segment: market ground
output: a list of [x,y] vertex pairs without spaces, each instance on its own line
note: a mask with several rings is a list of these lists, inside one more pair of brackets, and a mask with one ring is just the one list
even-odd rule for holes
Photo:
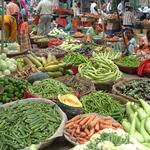
[[[63,138],[65,137],[62,137],[57,139],[52,143],[53,144],[44,149],[45,150],[68,150],[74,146],[72,145],[67,141]],[[135,75],[123,74],[123,77],[127,79],[130,78],[138,77]]]

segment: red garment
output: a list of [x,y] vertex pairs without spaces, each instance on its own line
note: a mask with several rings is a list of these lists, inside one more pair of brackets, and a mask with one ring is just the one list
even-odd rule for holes
[[138,69],[138,75],[141,76],[144,74],[150,74],[150,59],[146,59],[148,60],[144,60],[141,64]]

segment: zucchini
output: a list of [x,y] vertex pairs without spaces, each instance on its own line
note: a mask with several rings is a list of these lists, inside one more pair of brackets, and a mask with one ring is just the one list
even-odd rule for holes
[[48,72],[54,71],[58,71],[60,67],[59,65],[52,65],[45,67],[45,70]]
[[48,72],[49,77],[51,77],[55,78],[59,77],[63,75],[63,73],[59,71],[55,71],[57,72]]
[[26,65],[31,65],[32,67],[33,64],[31,60],[27,57],[23,57],[24,61]]
[[40,60],[34,59],[36,58],[31,55],[28,55],[28,57],[31,61],[31,62],[37,66],[38,67],[42,67],[42,64],[38,61]]

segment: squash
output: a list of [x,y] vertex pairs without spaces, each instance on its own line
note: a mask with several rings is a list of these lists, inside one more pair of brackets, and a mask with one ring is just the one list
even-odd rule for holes
[[60,96],[60,94],[58,97],[59,101],[64,104],[72,107],[82,107],[82,103],[79,101],[77,97],[71,94],[67,94],[67,95]]

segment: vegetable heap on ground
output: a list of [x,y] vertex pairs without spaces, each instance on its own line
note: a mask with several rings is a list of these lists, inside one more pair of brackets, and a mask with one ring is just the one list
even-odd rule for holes
[[150,99],[150,80],[132,80],[132,81],[125,83],[127,84],[121,85],[116,87],[118,91],[119,90],[123,95],[126,95],[136,99],[143,99],[149,101]]
[[125,130],[126,131],[127,131],[133,140],[139,142],[144,145],[149,149],[150,149],[150,105],[148,103],[141,99],[140,102],[140,104],[136,104],[133,102],[128,102],[126,106],[127,116],[128,118],[123,120],[122,124]]
[[87,95],[82,97],[81,100],[83,107],[85,113],[97,113],[101,115],[107,115],[111,116],[115,119],[119,121],[123,119],[125,111],[125,107],[118,102],[117,100],[107,93],[102,91],[96,91],[98,92],[93,92]]
[[22,149],[31,145],[32,144],[39,144],[52,136],[56,131],[60,125],[61,121],[61,119],[58,112],[57,113],[57,108],[53,105],[45,103],[46,102],[32,101],[20,101],[20,102],[6,108],[1,107],[0,110],[0,149],[3,150],[11,150]]
[[121,53],[113,51],[103,51],[105,52],[94,51],[92,54],[92,55],[94,58],[100,60],[98,59],[104,58],[112,60],[114,60],[120,57],[121,55]]
[[10,75],[11,73],[16,71],[17,69],[17,61],[15,59],[11,58],[12,59],[8,58],[7,59],[6,53],[5,55],[4,53],[0,55],[0,77],[4,77],[6,75]]
[[75,53],[71,53],[65,56],[63,60],[65,63],[74,65],[78,65],[84,63],[86,63],[88,60],[86,57],[77,52],[73,52]]
[[26,80],[14,79],[10,77],[2,77],[4,78],[0,78],[0,85],[2,85],[4,89],[3,93],[1,94],[0,95],[0,102],[5,103],[7,103],[13,101],[18,100],[22,98],[23,98],[24,94],[24,91],[30,86],[31,86]]
[[115,129],[105,129],[98,133],[94,134],[91,138],[89,142],[86,143],[81,145],[77,145],[77,146],[71,149],[72,150],[146,150],[144,149],[146,148],[139,144],[132,144],[129,140],[129,135],[121,129],[113,130]]
[[126,56],[119,59],[116,63],[119,65],[129,67],[139,67],[140,63],[140,62],[136,56],[132,55],[128,56]]
[[79,72],[82,77],[85,77],[91,80],[92,82],[97,83],[103,83],[112,82],[117,80],[121,78],[121,73],[118,68],[112,61],[107,59],[102,58],[98,60],[92,60],[86,63],[80,65],[79,68]]
[[86,115],[78,115],[70,120],[66,122],[65,130],[64,134],[73,141],[77,143],[83,144],[87,142],[91,137],[94,134],[106,128],[113,128],[115,129],[122,128],[120,124],[116,122],[110,117],[100,117],[95,114],[88,114]]
[[32,92],[30,93],[36,96],[39,96],[45,98],[52,98],[57,99],[58,95],[63,95],[73,93],[73,90],[69,87],[68,87],[64,84],[56,80],[52,79],[47,79],[40,81],[39,84],[35,85],[36,86],[32,86],[29,88],[29,92]]

